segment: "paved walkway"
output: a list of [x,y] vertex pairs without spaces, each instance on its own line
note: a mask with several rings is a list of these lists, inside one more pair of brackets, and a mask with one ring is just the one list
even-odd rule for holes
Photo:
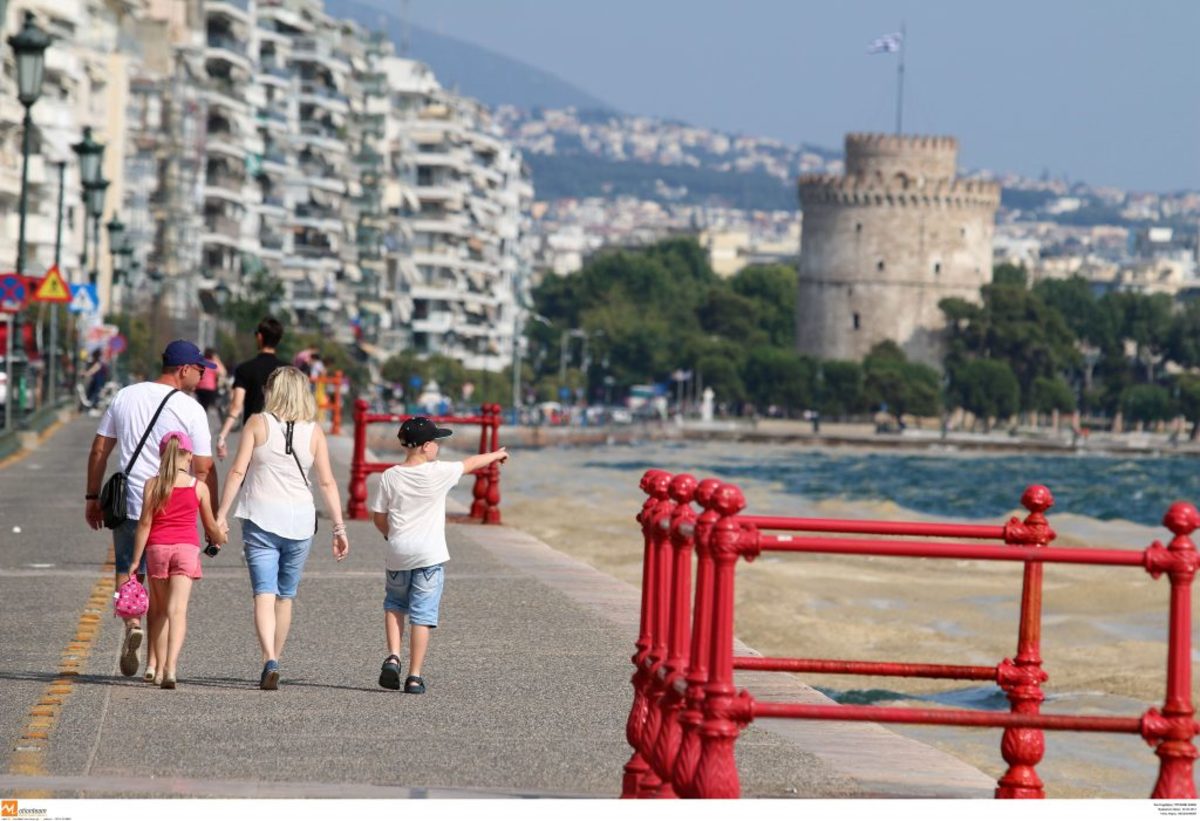
[[[339,565],[329,555],[329,522],[324,519],[299,594],[278,692],[258,691],[259,658],[252,627],[250,591],[236,536],[217,559],[205,559],[205,577],[194,590],[178,691],[164,691],[119,674],[116,664],[122,630],[111,614],[111,549],[107,531],[91,532],[83,522],[84,466],[96,421],[84,418],[67,423],[26,456],[0,465],[0,752],[0,795],[23,797],[616,797],[628,751],[624,738],[639,592],[511,528],[452,524],[443,614],[425,667],[429,693],[417,697],[380,689],[375,683],[382,658],[382,540],[367,522],[350,522],[351,556]],[[986,796],[993,782],[972,767],[875,725],[762,721],[743,734],[738,750],[744,795],[777,797]],[[762,696],[823,701],[823,697],[788,675],[748,674],[738,680]],[[334,440],[335,472],[348,476],[349,439]]]

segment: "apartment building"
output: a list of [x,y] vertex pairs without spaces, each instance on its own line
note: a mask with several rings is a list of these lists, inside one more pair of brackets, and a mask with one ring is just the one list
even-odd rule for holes
[[427,65],[392,57],[386,63],[398,133],[396,143],[402,153],[395,163],[409,171],[410,193],[395,210],[401,240],[389,253],[388,273],[394,293],[394,317],[403,330],[403,345],[420,353],[439,353],[462,361],[467,368],[497,371],[511,364],[520,311],[528,285],[529,253],[527,220],[533,189],[519,153],[501,137],[489,111],[479,103],[442,89]]
[[[3,23],[6,38],[21,28],[27,11],[33,14],[36,24],[51,36],[52,44],[45,52],[43,91],[31,111],[33,126],[28,171],[28,193],[26,231],[26,274],[41,275],[54,263],[58,232],[58,199],[63,190],[63,220],[60,265],[72,282],[87,281],[82,265],[85,233],[91,226],[85,215],[78,164],[70,146],[79,141],[84,127],[91,126],[101,141],[124,132],[123,98],[130,59],[118,50],[123,23],[142,7],[141,1],[102,3],[85,0],[14,0],[8,4]],[[0,270],[12,270],[16,267],[19,226],[24,108],[18,102],[15,57],[5,44],[0,79],[0,260]],[[111,181],[110,192],[120,194],[122,183],[117,178],[124,160],[123,145],[117,144],[105,157],[104,173]],[[107,297],[109,272],[107,240],[102,231],[99,240],[103,294]],[[89,259],[97,237],[89,233]]]

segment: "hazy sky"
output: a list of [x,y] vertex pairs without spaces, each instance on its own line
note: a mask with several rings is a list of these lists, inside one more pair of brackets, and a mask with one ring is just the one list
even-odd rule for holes
[[[726,130],[839,147],[845,131],[895,129],[896,54],[866,55],[868,41],[907,24],[904,131],[957,135],[962,165],[1037,175],[1045,169],[1056,176],[1137,190],[1200,189],[1200,46],[1200,0],[660,0],[410,0],[412,22],[478,44],[549,71],[628,112],[670,117]],[[398,11],[400,0],[385,3]]]

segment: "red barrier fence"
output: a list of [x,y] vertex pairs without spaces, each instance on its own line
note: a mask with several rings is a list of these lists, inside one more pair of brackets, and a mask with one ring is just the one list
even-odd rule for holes
[[[367,400],[357,399],[354,408],[354,449],[351,466],[347,516],[353,519],[368,519],[366,479],[368,475],[384,471],[396,464],[392,462],[367,462],[366,457],[367,426],[372,423],[388,423],[399,424],[415,415],[408,414],[369,413]],[[499,524],[501,520],[500,509],[500,486],[499,463],[476,470],[470,516],[488,524]],[[428,416],[435,424],[476,425],[480,427],[479,454],[499,449],[499,430],[501,423],[501,406],[497,404],[484,404],[478,416]]]
[[[648,497],[638,517],[645,543],[641,619],[634,660],[634,698],[625,734],[634,751],[624,770],[622,797],[739,797],[740,785],[733,749],[741,728],[761,717],[1005,728],[1000,751],[1008,766],[995,791],[996,798],[1043,798],[1045,790],[1035,769],[1044,754],[1044,730],[1140,734],[1155,749],[1161,764],[1152,798],[1196,798],[1192,762],[1198,755],[1192,741],[1199,730],[1191,700],[1191,584],[1199,562],[1190,534],[1200,526],[1200,513],[1189,503],[1172,504],[1162,522],[1175,536],[1166,548],[1157,540],[1143,551],[1048,547],[1055,535],[1044,515],[1054,502],[1047,487],[1029,486],[1020,500],[1030,515],[995,526],[743,516],[744,496],[734,485],[651,469],[640,482]],[[1016,655],[991,667],[816,659],[739,657],[733,655],[734,571],[738,558],[752,561],[763,551],[853,554],[1023,562],[1024,573]],[[1048,562],[1141,567],[1155,579],[1166,572],[1171,584],[1165,703],[1161,710],[1151,708],[1137,718],[1042,714],[1044,672],[1040,653],[1043,565]],[[993,681],[1009,696],[1010,712],[776,703],[763,702],[733,686],[734,669]],[[793,536],[790,532],[824,533],[990,541],[996,544],[808,536]],[[697,556],[693,608],[691,590],[693,548]]]

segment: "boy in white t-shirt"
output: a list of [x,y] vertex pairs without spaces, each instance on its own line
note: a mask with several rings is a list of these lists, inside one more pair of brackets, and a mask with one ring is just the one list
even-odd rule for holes
[[403,685],[406,693],[425,693],[425,686],[421,671],[431,629],[437,627],[440,601],[444,582],[443,564],[450,559],[445,536],[445,513],[447,492],[466,474],[507,459],[506,449],[469,457],[461,462],[439,462],[439,440],[451,436],[452,430],[439,428],[427,417],[414,417],[403,422],[397,435],[406,452],[406,460],[384,472],[372,508],[374,524],[388,541],[385,586],[385,628],[388,652],[379,677],[380,687],[400,690],[400,657],[405,613],[411,625],[410,672]]

